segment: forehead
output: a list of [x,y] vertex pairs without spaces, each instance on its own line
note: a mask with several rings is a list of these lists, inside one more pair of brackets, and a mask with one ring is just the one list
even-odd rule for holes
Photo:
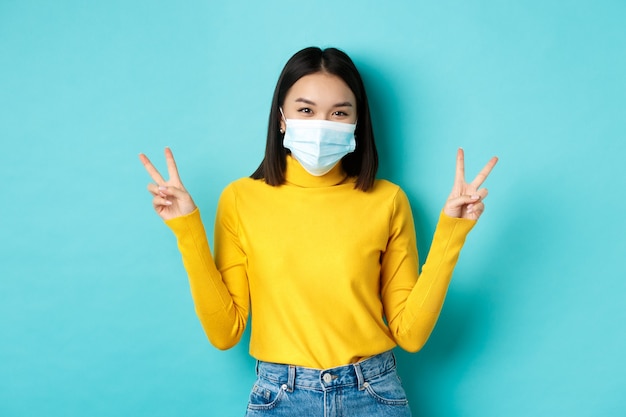
[[310,74],[302,77],[289,89],[285,98],[285,103],[293,102],[301,98],[306,99],[320,105],[330,104],[333,105],[340,102],[349,102],[356,106],[355,96],[352,91],[344,81],[338,76],[326,73],[318,72],[319,73]]

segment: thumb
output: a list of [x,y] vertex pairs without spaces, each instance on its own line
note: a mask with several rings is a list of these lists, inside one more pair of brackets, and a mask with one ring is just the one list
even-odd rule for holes
[[461,217],[463,211],[463,207],[469,204],[473,204],[479,202],[481,199],[479,195],[475,194],[473,195],[463,195],[456,197],[452,197],[447,200],[444,206],[443,210],[446,215],[450,217]]
[[159,186],[158,189],[160,195],[177,204],[181,211],[181,213],[185,215],[190,213],[196,209],[196,206],[190,194],[184,189],[179,188],[171,186]]
[[477,194],[471,195],[463,195],[456,197],[450,198],[446,203],[446,207],[454,209],[459,208],[468,204],[476,203],[481,200],[481,196]]
[[186,190],[179,188],[171,186],[163,186],[163,185],[158,187],[158,192],[166,196],[174,197],[176,199],[183,199],[190,198],[189,194]]

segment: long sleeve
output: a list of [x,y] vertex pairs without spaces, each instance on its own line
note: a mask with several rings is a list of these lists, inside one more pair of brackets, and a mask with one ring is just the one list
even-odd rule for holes
[[[237,262],[231,255],[231,262],[218,269],[211,254],[204,227],[198,209],[188,215],[165,221],[175,235],[189,279],[190,287],[197,315],[210,342],[219,349],[227,349],[235,345],[240,339],[245,329],[249,308],[249,295],[244,262],[241,257]],[[232,209],[231,195],[224,193],[218,206],[218,220],[216,226],[216,246],[220,247],[217,242],[225,242],[225,248],[231,249],[237,246],[235,215]]]
[[442,307],[453,272],[466,237],[476,222],[471,220],[451,218],[442,212],[439,219],[428,256],[420,274],[413,220],[408,200],[400,189],[394,201],[394,209],[390,226],[390,236],[387,249],[383,255],[381,273],[383,302],[390,329],[395,340],[403,349],[413,352],[418,351],[425,344],[435,325]]
[[198,211],[166,222],[176,236],[188,276],[197,314],[211,343],[222,350],[231,347],[240,340],[250,315],[250,354],[258,360],[325,369],[352,363],[399,346],[409,351],[418,351],[428,338],[438,318],[453,271],[466,236],[475,222],[441,216],[433,240],[430,253],[420,276],[414,224],[408,199],[399,186],[379,179],[371,191],[363,192],[354,188],[354,179],[346,177],[340,168],[322,177],[312,177],[296,161],[288,159],[287,182],[277,187],[247,177],[230,183],[221,194],[216,213],[213,256]]

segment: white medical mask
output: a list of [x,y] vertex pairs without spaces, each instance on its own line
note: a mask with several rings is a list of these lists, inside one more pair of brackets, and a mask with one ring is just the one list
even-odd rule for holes
[[283,116],[286,126],[283,142],[283,146],[291,151],[292,156],[299,162],[306,171],[315,176],[321,176],[327,173],[346,155],[354,151],[356,147],[356,142],[354,134],[357,125],[326,120],[300,119],[287,119]]

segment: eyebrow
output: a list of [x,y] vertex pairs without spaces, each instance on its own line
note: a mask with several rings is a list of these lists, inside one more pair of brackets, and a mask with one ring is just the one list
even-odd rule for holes
[[[338,103],[333,106],[333,108],[342,107],[353,107],[352,103],[351,103],[347,101],[345,102]],[[294,101],[296,102],[300,102],[311,105],[316,105],[316,103],[312,101],[305,98],[299,98]]]

